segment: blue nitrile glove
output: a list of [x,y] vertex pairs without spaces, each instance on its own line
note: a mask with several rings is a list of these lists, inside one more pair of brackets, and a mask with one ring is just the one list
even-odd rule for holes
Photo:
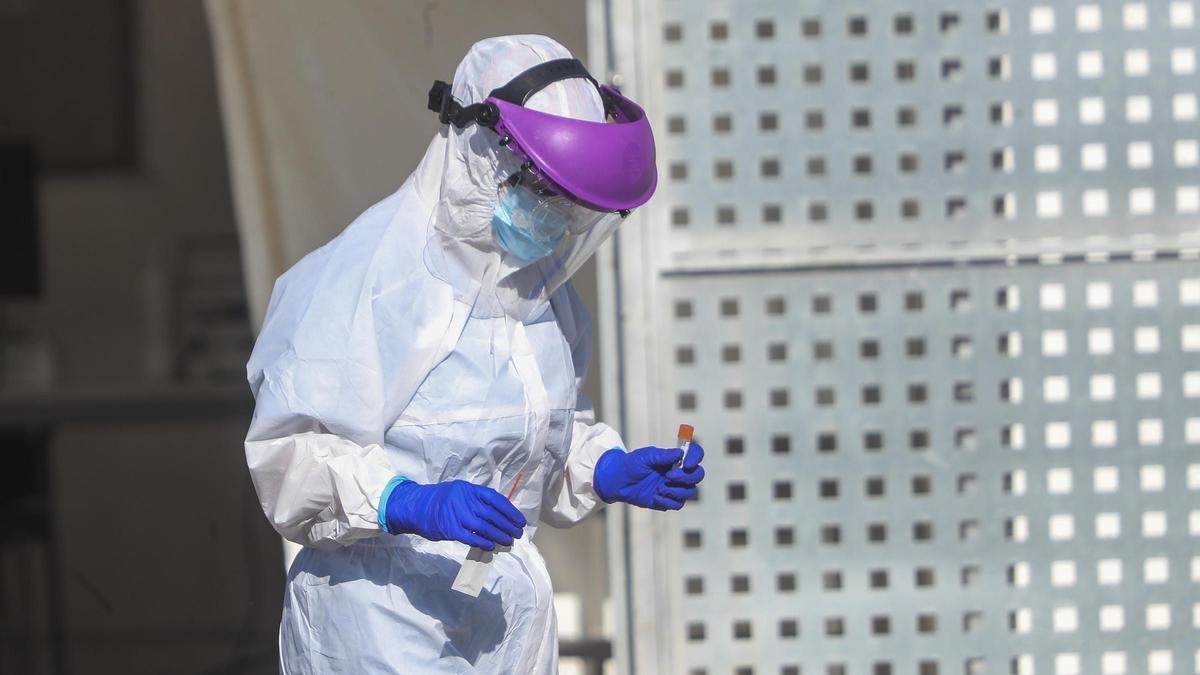
[[455,540],[490,552],[498,545],[511,546],[515,538],[521,538],[527,519],[508,499],[493,489],[460,480],[431,484],[420,484],[410,480],[403,480],[391,488],[390,494],[385,494],[385,530],[392,534],[405,533],[416,534],[431,540]]
[[619,501],[657,510],[676,510],[681,508],[686,500],[694,498],[697,494],[696,485],[704,479],[704,469],[699,465],[705,452],[698,443],[692,442],[687,452],[686,459],[681,467],[675,467],[685,455],[680,448],[643,447],[628,453],[616,447],[602,455],[595,468],[593,483],[598,495],[607,503]]

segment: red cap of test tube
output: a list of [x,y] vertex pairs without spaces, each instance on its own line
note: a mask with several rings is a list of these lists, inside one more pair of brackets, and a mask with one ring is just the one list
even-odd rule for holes
[[679,442],[691,442],[693,439],[694,430],[693,426],[686,424],[681,424],[678,429],[677,438]]

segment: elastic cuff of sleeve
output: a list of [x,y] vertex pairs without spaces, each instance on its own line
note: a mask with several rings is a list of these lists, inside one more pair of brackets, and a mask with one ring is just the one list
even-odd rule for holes
[[387,524],[387,504],[395,488],[404,482],[410,480],[406,477],[398,475],[394,477],[387,483],[382,491],[377,511],[378,512],[377,519],[382,530],[390,534],[392,534]]

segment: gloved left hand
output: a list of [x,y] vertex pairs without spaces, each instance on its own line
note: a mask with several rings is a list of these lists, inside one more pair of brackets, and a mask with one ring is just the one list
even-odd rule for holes
[[[595,468],[593,482],[597,494],[607,503],[621,501],[645,508],[660,510],[679,510],[686,500],[694,498],[697,494],[696,485],[703,480],[704,470],[700,465],[704,452],[699,443],[691,442],[685,460],[683,451],[678,448],[644,447],[628,452],[615,448],[602,455]],[[676,466],[683,459],[683,466]]]

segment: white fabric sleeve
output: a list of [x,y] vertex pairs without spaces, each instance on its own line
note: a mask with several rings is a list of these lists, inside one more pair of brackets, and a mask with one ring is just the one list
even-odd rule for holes
[[546,483],[540,519],[555,527],[568,527],[579,522],[603,505],[594,488],[593,481],[595,466],[601,455],[614,448],[624,449],[624,444],[619,434],[607,424],[595,421],[594,405],[582,390],[591,357],[591,319],[574,289],[566,286],[569,311],[556,311],[564,334],[571,343],[571,352],[576,374],[576,385],[579,391],[572,426],[571,443],[562,472]]
[[[251,383],[255,390],[256,410],[245,443],[247,463],[264,512],[275,529],[287,540],[310,546],[346,545],[382,533],[378,520],[378,503],[384,489],[394,472],[382,446],[382,422],[377,417],[382,404],[372,392],[380,391],[373,370],[337,357],[324,360],[299,358],[290,349],[251,371]],[[358,391],[352,398],[338,392]]]
[[[606,424],[592,422],[593,413],[589,401],[587,410],[577,410],[573,421],[571,446],[562,472],[558,479],[547,484],[542,506],[541,519],[554,527],[569,527],[581,521],[604,504],[594,489],[593,480],[595,466],[601,455],[613,448],[623,448],[623,443],[618,433]],[[580,395],[581,403],[588,400],[585,396]]]
[[[422,268],[386,259],[381,271],[362,262],[377,261],[378,250],[407,250],[379,240],[379,228],[390,219],[387,210],[373,209],[342,235],[295,266],[278,281],[246,371],[255,399],[255,413],[245,440],[247,462],[264,513],[283,538],[307,546],[330,547],[380,535],[379,501],[387,484],[396,475],[394,455],[404,449],[385,447],[385,432],[404,408],[439,354],[453,311],[448,291],[428,279]],[[395,277],[414,269],[422,271],[422,276]]]
[[276,530],[285,538],[296,543],[321,547],[333,544],[346,544],[382,533],[378,520],[378,505],[384,489],[393,476],[380,445],[362,447],[337,435],[307,432],[276,438],[245,442],[248,463],[264,512]]

